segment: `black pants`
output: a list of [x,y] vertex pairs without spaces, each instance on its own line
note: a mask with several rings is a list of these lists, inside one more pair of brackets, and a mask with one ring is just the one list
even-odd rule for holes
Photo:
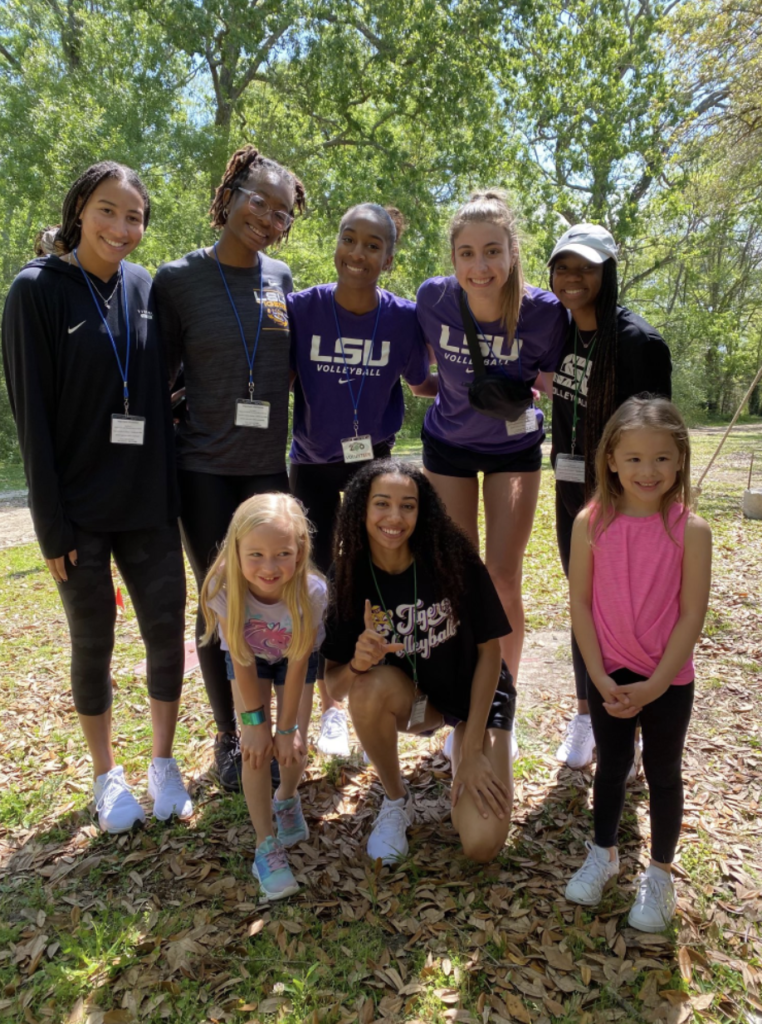
[[[556,489],[556,533],[559,552],[564,572],[568,579],[572,528],[576,514],[570,514]],[[571,637],[571,646],[577,700],[587,700],[589,678],[582,655],[572,630]]]
[[184,667],[184,617],[186,593],[185,572],[177,523],[173,521],[165,526],[152,529],[110,533],[90,532],[75,527],[76,567],[67,562],[68,581],[57,584],[68,622],[72,646],[71,685],[75,708],[81,715],[96,716],[105,713],[112,705],[110,664],[113,651],[116,608],[111,565],[112,555],[123,578],[134,606],[147,657],[147,684],[149,695],[156,700],[172,702],[181,697]]
[[[181,470],[179,476],[182,505],[181,521],[184,544],[199,590],[225,536],[234,512],[242,502],[253,495],[274,492],[288,492],[288,479],[285,471],[277,474],[244,476],[225,476]],[[199,642],[205,631],[204,619],[199,607],[197,614],[196,631],[197,649],[205,686],[218,731],[223,732],[235,732],[236,724],[232,691],[227,675],[224,653],[216,640],[203,648]]]
[[[637,718],[619,719],[609,715],[603,706],[603,699],[591,680],[588,692],[591,718],[597,750],[597,759],[593,796],[595,843],[602,847],[616,846],[619,823],[624,805],[627,775],[633,762],[636,725],[642,726],[643,765],[650,792],[651,854],[654,861],[667,864],[673,861],[680,833],[684,806],[681,761],[693,704],[694,684],[673,685],[657,700],[645,705]],[[618,686],[640,681],[644,678],[626,669],[611,673]]]

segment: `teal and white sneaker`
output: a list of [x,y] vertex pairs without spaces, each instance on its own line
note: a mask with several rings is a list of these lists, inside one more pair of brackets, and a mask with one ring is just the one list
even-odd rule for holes
[[289,848],[309,838],[309,829],[302,810],[300,795],[298,793],[291,798],[280,800],[273,799],[272,805],[277,828],[277,838],[282,847]]
[[268,836],[257,849],[252,867],[252,873],[260,884],[262,898],[275,899],[285,898],[298,892],[299,886],[290,868],[285,850],[274,836]]

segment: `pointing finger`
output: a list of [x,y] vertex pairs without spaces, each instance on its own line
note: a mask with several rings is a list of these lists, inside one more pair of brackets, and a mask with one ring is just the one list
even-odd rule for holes
[[365,629],[374,630],[374,625],[372,613],[371,603],[369,599],[366,599],[365,603],[364,618]]

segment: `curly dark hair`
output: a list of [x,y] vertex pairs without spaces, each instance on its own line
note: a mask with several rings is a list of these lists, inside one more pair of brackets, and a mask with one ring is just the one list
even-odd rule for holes
[[[211,224],[214,228],[222,229],[228,216],[224,196],[226,190],[232,191],[246,183],[251,174],[260,170],[277,174],[292,188],[294,196],[294,203],[290,213],[304,214],[306,206],[306,192],[303,184],[291,171],[272,159],[265,157],[252,145],[246,145],[234,153],[229,160],[220,184],[217,188],[210,209]],[[283,233],[283,241],[287,239],[290,228]]]
[[335,567],[334,590],[332,598],[341,619],[351,619],[356,611],[355,581],[359,565],[368,559],[370,551],[366,527],[366,511],[371,485],[376,478],[386,473],[409,478],[417,487],[419,504],[416,528],[410,538],[409,545],[418,565],[430,576],[436,596],[448,595],[456,617],[464,599],[466,566],[479,556],[470,540],[448,515],[444,505],[431,483],[419,469],[411,464],[388,459],[366,463],[356,474],[347,487],[337,520],[333,551]]
[[[596,451],[606,424],[616,408],[616,392],[617,388],[616,367],[618,340],[617,320],[618,306],[618,289],[617,266],[614,259],[609,258],[603,263],[601,286],[595,303],[596,323],[596,354],[589,380],[585,425],[585,500],[589,501],[596,488]],[[553,264],[550,270],[550,286],[552,291],[553,273]]]

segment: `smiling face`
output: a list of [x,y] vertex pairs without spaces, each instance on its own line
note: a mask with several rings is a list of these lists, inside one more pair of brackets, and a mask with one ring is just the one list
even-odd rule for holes
[[562,253],[554,261],[552,271],[552,288],[555,295],[564,306],[574,315],[582,312],[595,313],[595,303],[601,288],[603,276],[603,263],[594,263],[577,254],[570,252]]
[[629,514],[644,515],[658,511],[662,500],[675,483],[683,461],[673,435],[669,431],[646,427],[624,431],[615,449],[608,457],[608,469],[617,475],[623,491],[624,506],[621,510]]
[[339,284],[342,288],[361,289],[375,289],[380,274],[391,267],[393,254],[388,235],[388,225],[383,223],[380,217],[370,211],[359,208],[344,219],[339,231],[334,258]]
[[281,599],[284,586],[294,577],[301,557],[294,529],[290,522],[276,521],[258,526],[247,532],[238,542],[239,559],[242,573],[252,594],[264,603],[274,603]]
[[117,270],[120,262],[135,249],[143,237],[145,208],[143,199],[138,191],[124,180],[117,177],[110,177],[102,181],[95,189],[79,213],[81,224],[81,235],[77,250],[78,258],[85,269],[105,280],[109,279]]
[[408,477],[396,474],[383,474],[373,480],[370,487],[366,509],[366,528],[372,556],[376,551],[400,553],[408,550],[410,538],[415,530],[418,516],[419,500],[417,485]]
[[288,213],[292,212],[295,200],[293,189],[284,178],[273,172],[259,171],[249,175],[241,187],[255,192],[267,202],[268,210],[264,215],[257,215],[251,208],[248,194],[238,189],[224,191],[223,200],[227,215],[221,237],[228,249],[235,248],[242,256],[255,254],[280,240],[282,233],[274,224],[269,209],[278,210]]
[[494,315],[489,319],[498,319],[500,315],[501,293],[513,269],[513,259],[508,234],[503,227],[486,221],[465,224],[454,238],[451,256],[456,278],[472,303],[483,309],[494,306]]

